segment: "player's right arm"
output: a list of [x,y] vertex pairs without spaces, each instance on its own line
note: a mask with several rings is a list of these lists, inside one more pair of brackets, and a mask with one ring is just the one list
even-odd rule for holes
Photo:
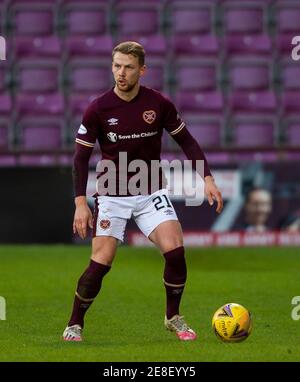
[[86,195],[86,190],[88,178],[89,164],[89,160],[93,150],[96,141],[97,135],[96,118],[92,103],[85,113],[76,137],[76,144],[73,165],[73,180],[75,195],[75,211],[73,223],[73,233],[76,234],[77,232],[82,239],[86,238],[87,236],[88,227],[93,228],[93,220],[92,213],[88,205]]

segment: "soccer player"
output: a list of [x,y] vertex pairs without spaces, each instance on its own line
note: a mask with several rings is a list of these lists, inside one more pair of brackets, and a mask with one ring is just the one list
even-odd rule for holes
[[[166,292],[166,309],[164,324],[167,329],[175,333],[180,340],[196,340],[196,333],[188,325],[180,314],[179,307],[187,276],[187,271],[184,253],[182,230],[162,179],[158,183],[157,189],[148,188],[148,192],[137,195],[130,194],[129,189],[130,180],[134,174],[124,176],[118,169],[114,176],[102,172],[99,176],[107,176],[107,181],[114,180],[116,185],[115,192],[109,192],[103,187],[96,191],[94,217],[88,206],[86,196],[89,159],[96,141],[100,144],[102,160],[109,160],[118,167],[120,153],[127,153],[128,164],[135,159],[143,160],[149,168],[152,160],[160,160],[161,146],[161,138],[164,128],[172,136],[192,162],[203,161],[204,169],[205,192],[210,205],[217,201],[216,211],[220,213],[223,207],[222,196],[215,183],[203,152],[196,141],[190,134],[172,102],[155,90],[140,85],[139,80],[145,72],[145,51],[139,43],[129,41],[117,45],[112,52],[112,70],[115,82],[115,86],[90,104],[85,113],[77,135],[73,169],[76,207],[73,225],[73,231],[83,239],[87,237],[89,227],[93,229],[92,252],[89,265],[78,281],[71,317],[63,334],[63,339],[69,341],[81,341],[85,314],[100,290],[103,278],[110,270],[118,245],[123,239],[127,220],[133,217],[139,228],[156,246],[164,256],[165,264],[163,279]],[[153,183],[148,171],[148,180]]]

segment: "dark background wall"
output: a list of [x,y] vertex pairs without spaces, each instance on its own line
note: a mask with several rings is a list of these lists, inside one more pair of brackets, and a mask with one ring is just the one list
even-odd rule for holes
[[49,243],[72,242],[73,197],[72,180],[71,168],[30,168],[20,167],[18,168],[0,168],[0,242],[5,243]]

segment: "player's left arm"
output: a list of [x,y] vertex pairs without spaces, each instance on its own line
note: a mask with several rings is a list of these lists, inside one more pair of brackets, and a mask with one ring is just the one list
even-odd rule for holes
[[209,203],[212,206],[216,200],[217,206],[216,210],[219,214],[223,208],[223,202],[222,195],[216,184],[212,175],[205,155],[199,144],[189,132],[179,115],[174,105],[170,101],[166,101],[166,115],[164,123],[164,126],[168,132],[182,149],[186,156],[192,162],[192,168],[197,171],[197,167],[196,165],[197,161],[203,161],[204,165],[204,171],[205,193]]

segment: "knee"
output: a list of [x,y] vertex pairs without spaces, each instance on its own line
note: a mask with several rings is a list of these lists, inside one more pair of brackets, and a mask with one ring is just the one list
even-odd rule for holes
[[182,237],[177,237],[178,236],[165,240],[161,249],[164,254],[175,250],[178,248],[182,247],[183,249],[183,241]]
[[104,238],[106,237],[102,237],[100,238],[96,238],[99,240],[94,240],[92,247],[92,253],[91,258],[95,261],[104,265],[106,265],[111,266],[115,255],[116,249],[116,239],[110,237]]
[[113,261],[114,256],[108,251],[103,250],[105,249],[100,248],[96,248],[92,250],[92,252],[91,259],[95,261],[104,265],[111,266]]

